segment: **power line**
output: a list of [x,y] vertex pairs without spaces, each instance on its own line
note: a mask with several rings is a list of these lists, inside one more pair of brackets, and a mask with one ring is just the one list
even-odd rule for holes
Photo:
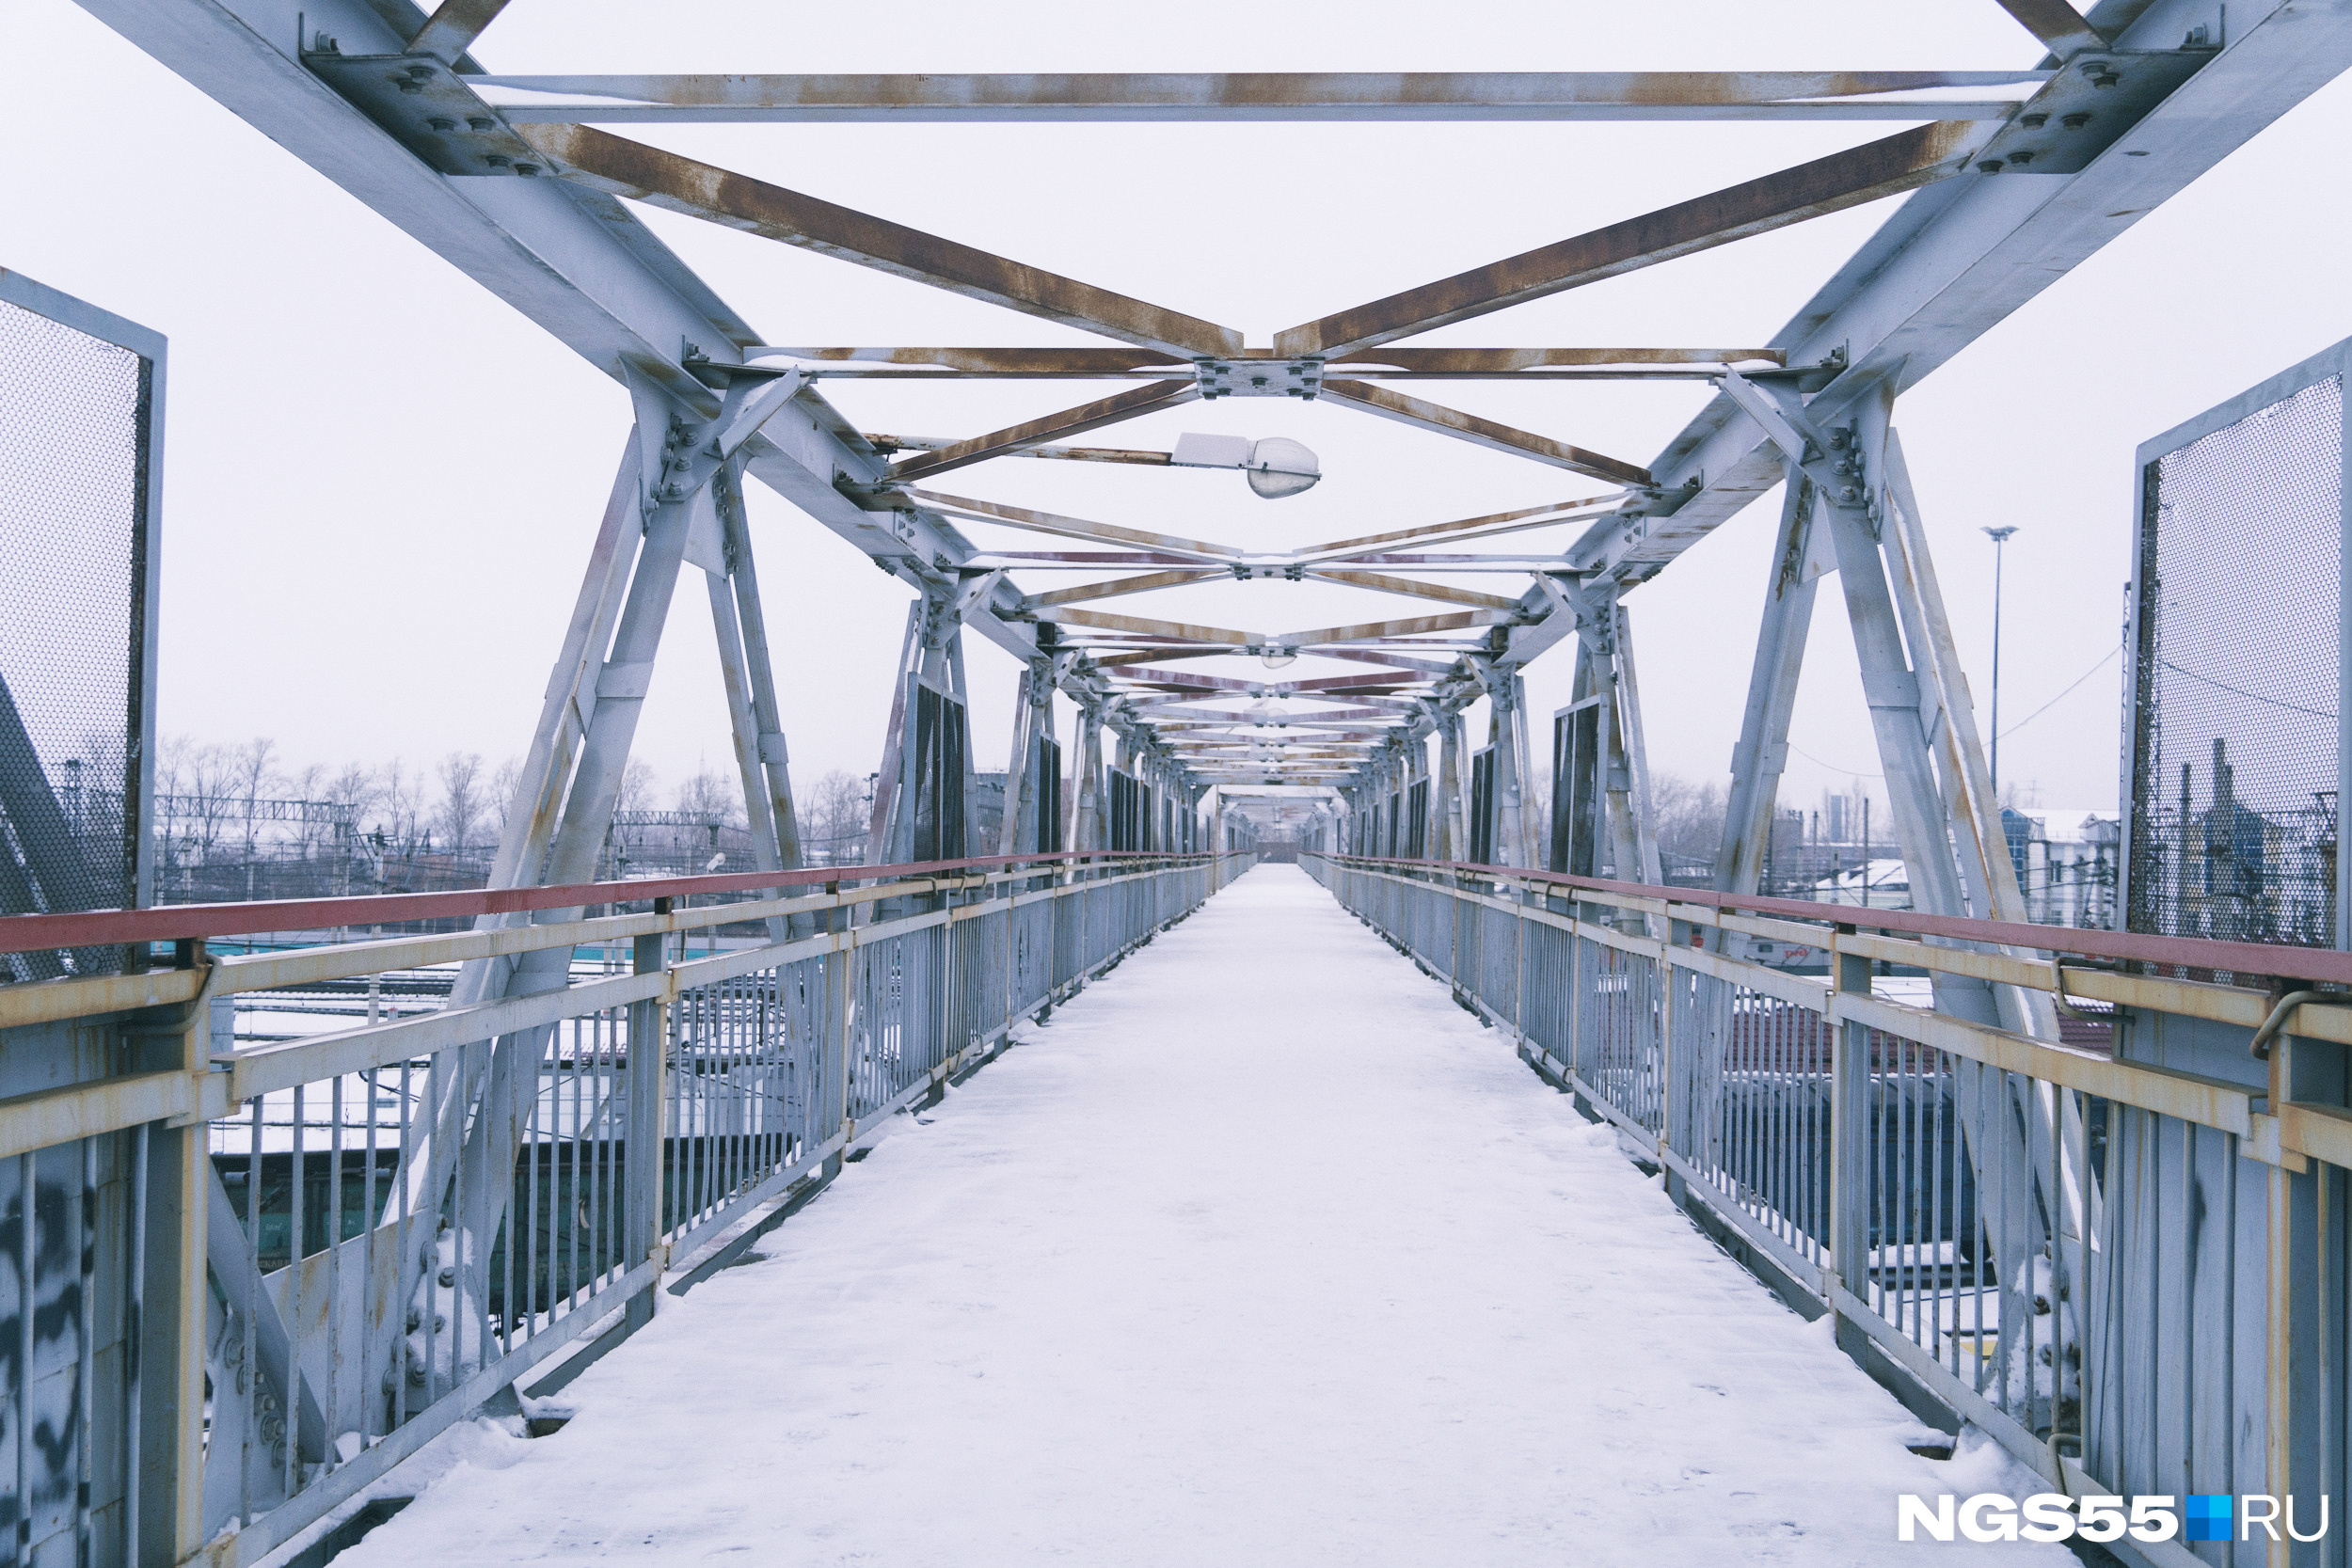
[[1883,774],[1861,771],[1841,767],[1820,758],[1789,741],[1789,749],[1823,767],[1835,772],[1846,774],[1851,777],[1883,780]]
[[2121,642],[2112,648],[2096,663],[2041,707],[2000,733],[1999,738],[2006,738],[2046,712],[2107,664],[2121,651]]

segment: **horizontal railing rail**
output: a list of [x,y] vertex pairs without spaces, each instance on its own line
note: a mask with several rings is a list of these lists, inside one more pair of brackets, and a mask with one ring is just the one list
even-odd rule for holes
[[891,865],[839,865],[576,884],[234,903],[229,902],[0,916],[0,953],[173,941],[492,916],[665,898],[677,899],[836,883],[891,881],[970,870],[1061,867],[1168,859],[1168,851],[1097,851],[983,857]]
[[[175,968],[0,985],[0,1040],[21,1092],[0,1099],[0,1197],[10,1205],[20,1337],[1,1426],[0,1477],[32,1542],[78,1537],[86,1560],[248,1562],[325,1521],[437,1432],[519,1386],[548,1393],[650,1318],[657,1295],[703,1276],[831,1180],[893,1119],[993,1058],[1021,1022],[1058,1005],[1253,863],[1250,854],[1136,853],[1010,857],[468,893],[0,919],[0,947],[175,942]],[[473,917],[478,928],[226,955],[206,949],[214,937]],[[424,975],[474,979],[435,1006]],[[378,1014],[386,976],[412,1005]]]
[[[1834,1313],[1848,1350],[1930,1409],[1977,1423],[2070,1493],[2346,1494],[2345,1446],[2325,1437],[2352,1395],[2338,1289],[2352,1187],[2352,994],[2349,955],[1981,921],[1643,885],[1512,868],[1305,853],[1302,866],[1487,1022],[1513,1032],[1528,1062],[1627,1136],[1705,1226],[1801,1305]],[[1807,954],[1818,974],[1751,959],[1750,942]],[[2123,1544],[2146,1561],[2194,1563],[2189,1549]]]

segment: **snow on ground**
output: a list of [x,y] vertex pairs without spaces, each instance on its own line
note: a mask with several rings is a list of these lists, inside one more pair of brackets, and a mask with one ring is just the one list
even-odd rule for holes
[[1120,1565],[1873,1563],[1921,1551],[2071,1563],[2062,1546],[1896,1544],[1896,1495],[2019,1488],[2027,1479],[1985,1444],[1942,1465],[1905,1451],[1921,1429],[1831,1344],[1723,1256],[1562,1097],[1293,866],[1258,868],[1075,1001],[763,1242],[764,1259],[661,1303],[656,1323],[564,1392],[575,1419],[534,1442],[477,1429],[416,1503],[340,1560],[342,1568],[550,1561]]

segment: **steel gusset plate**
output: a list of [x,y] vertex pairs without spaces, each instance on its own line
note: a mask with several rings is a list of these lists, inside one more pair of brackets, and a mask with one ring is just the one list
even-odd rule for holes
[[438,173],[455,176],[538,175],[546,170],[546,159],[508,127],[501,116],[447,64],[427,55],[346,55],[328,50],[304,52],[302,62],[339,94]]
[[2073,174],[2081,171],[2135,126],[2191,75],[2216,56],[2217,51],[2201,48],[2153,52],[2107,51],[2074,58],[2026,101],[1975,159],[1976,167],[1986,172]]

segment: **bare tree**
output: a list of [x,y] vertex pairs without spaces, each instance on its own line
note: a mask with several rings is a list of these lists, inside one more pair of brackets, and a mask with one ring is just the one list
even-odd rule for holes
[[506,832],[511,826],[516,804],[514,797],[521,777],[521,758],[510,756],[500,764],[493,776],[486,803],[486,812],[495,818],[498,825],[500,841],[503,842]]
[[660,782],[656,771],[641,759],[631,758],[625,767],[615,797],[615,811],[645,810],[655,796]]
[[231,763],[234,789],[243,805],[246,821],[245,838],[248,858],[253,850],[253,820],[257,802],[277,782],[274,740],[267,737],[256,737],[234,749]]
[[1712,780],[1701,784],[1673,773],[1653,771],[1650,781],[1654,824],[1661,854],[1695,861],[1711,862],[1720,850],[1725,809],[1725,793],[1721,784]]
[[421,778],[406,768],[403,759],[395,755],[375,773],[373,804],[381,816],[377,827],[390,847],[403,853],[413,846],[420,832]]
[[452,751],[438,764],[437,771],[441,789],[441,801],[435,820],[452,854],[462,854],[466,846],[472,841],[489,807],[480,777],[482,760],[479,753]]
[[202,863],[217,845],[226,822],[237,812],[234,758],[230,749],[215,743],[201,744],[183,735],[165,738],[158,751],[157,792],[171,799],[173,830],[180,841],[181,852]]
[[865,779],[835,768],[819,779],[802,810],[803,847],[813,853],[821,852],[828,861],[838,863],[862,852],[863,840],[869,828],[869,808]]
[[[326,768],[322,764],[310,763],[284,775],[282,784],[290,799],[309,802],[323,800]],[[311,818],[307,810],[294,828],[295,841],[303,859],[310,859],[325,836],[325,824]]]
[[730,827],[743,825],[744,812],[737,782],[705,764],[680,785],[675,800],[678,812]]

